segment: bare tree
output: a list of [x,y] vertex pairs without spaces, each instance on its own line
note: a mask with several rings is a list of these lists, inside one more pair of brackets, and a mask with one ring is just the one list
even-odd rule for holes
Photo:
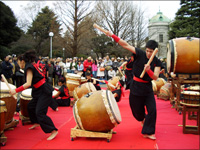
[[78,52],[80,49],[80,37],[87,29],[82,30],[86,24],[81,24],[81,23],[85,17],[89,16],[91,14],[90,7],[91,2],[81,0],[71,0],[69,1],[59,1],[55,3],[55,11],[58,15],[62,24],[66,27],[67,31],[67,32],[65,35],[66,38],[67,36],[66,42],[68,51],[71,52],[72,56],[76,56]]

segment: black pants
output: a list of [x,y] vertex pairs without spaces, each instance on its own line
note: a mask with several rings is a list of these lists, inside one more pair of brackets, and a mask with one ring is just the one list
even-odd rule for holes
[[[145,118],[144,126],[143,124],[142,134],[149,134],[147,135],[155,134],[156,116],[157,118],[156,104],[155,100],[154,95],[153,93],[147,96],[138,96],[131,94],[131,91],[129,97],[129,102],[132,112],[133,116],[139,121],[143,121]],[[145,114],[145,105],[147,109],[147,114]]]
[[52,104],[51,102],[50,107],[54,110],[59,106],[70,106],[70,98],[66,99],[53,99],[52,97]]
[[55,127],[53,122],[52,122],[51,118],[46,115],[48,110],[48,106],[50,105],[52,96],[53,95],[45,93],[41,86],[40,89],[33,93],[32,95],[33,99],[28,103],[28,111],[30,118],[31,122],[34,123],[39,123],[42,129],[45,133],[51,133],[53,130],[57,130],[57,128]]

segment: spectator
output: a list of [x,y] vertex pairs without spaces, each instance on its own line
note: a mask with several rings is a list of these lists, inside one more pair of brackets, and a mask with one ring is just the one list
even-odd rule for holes
[[83,68],[84,70],[83,63],[82,65],[81,61],[79,61],[77,67],[78,73],[83,73]]
[[118,69],[119,65],[118,61],[115,59],[114,60],[112,64],[112,67],[115,72],[116,73]]
[[101,88],[98,80],[97,82],[95,79],[92,79],[91,74],[88,72],[85,73],[85,74],[87,81],[88,82],[89,82],[93,83],[96,89],[97,90],[101,90]]
[[97,76],[97,60],[94,59],[92,65],[92,73],[94,78],[98,77]]
[[111,78],[116,76],[116,74],[112,67],[111,67],[109,71],[108,72],[108,80],[111,79]]
[[106,69],[104,67],[104,63],[100,57],[99,60],[97,67],[98,67],[97,76],[97,77],[102,78],[104,78],[104,70],[102,70],[102,68]]
[[53,75],[54,67],[51,61],[49,59],[48,64],[48,81],[52,86],[53,84]]
[[71,62],[70,64],[70,58],[67,58],[66,61],[66,63],[64,67],[65,67],[65,73],[66,71],[67,69],[67,73],[71,73],[70,66]]
[[55,83],[57,86],[58,80],[62,75],[62,72],[61,67],[60,67],[58,62],[57,61],[54,67],[55,77]]
[[112,65],[112,61],[110,60],[108,55],[107,54],[105,61],[104,59],[105,71],[105,80],[108,80],[108,72]]
[[84,68],[83,72],[84,70],[83,76],[85,76],[85,73],[88,67],[90,67],[91,69],[92,64],[90,55],[83,63]]
[[72,73],[77,73],[77,66],[76,59],[73,59],[70,65],[71,74]]
[[12,70],[13,66],[10,64],[9,60],[11,59],[10,56],[6,56],[4,59],[4,61],[2,63],[2,73],[5,77],[7,79],[8,83],[13,84],[12,79]]

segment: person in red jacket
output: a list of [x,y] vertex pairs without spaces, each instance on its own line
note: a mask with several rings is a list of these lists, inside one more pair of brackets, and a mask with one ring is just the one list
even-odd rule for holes
[[91,68],[92,64],[91,57],[89,56],[83,63],[84,68],[83,72],[83,76],[85,76],[85,73],[88,67],[90,66]]

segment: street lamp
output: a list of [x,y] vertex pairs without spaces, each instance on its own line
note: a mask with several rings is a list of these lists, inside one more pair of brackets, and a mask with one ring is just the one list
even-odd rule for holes
[[64,58],[64,54],[65,48],[63,48],[63,60]]
[[52,58],[52,38],[54,35],[54,33],[52,32],[49,33],[50,39],[50,58]]

